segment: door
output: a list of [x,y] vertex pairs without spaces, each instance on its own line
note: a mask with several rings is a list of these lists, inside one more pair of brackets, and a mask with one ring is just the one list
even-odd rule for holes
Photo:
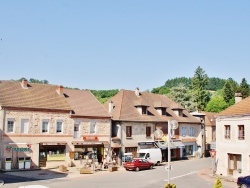
[[28,133],[29,125],[29,120],[27,119],[22,119],[21,122],[21,133]]
[[39,167],[46,167],[47,155],[47,153],[45,149],[41,149],[39,152]]
[[74,138],[80,138],[79,125],[80,124],[74,124]]

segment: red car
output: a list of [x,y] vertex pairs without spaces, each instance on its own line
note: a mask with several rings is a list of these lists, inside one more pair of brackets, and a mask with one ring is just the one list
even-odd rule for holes
[[124,164],[124,168],[127,170],[133,170],[137,171],[145,169],[152,169],[154,165],[154,163],[152,163],[144,159],[133,159],[132,161],[126,162]]

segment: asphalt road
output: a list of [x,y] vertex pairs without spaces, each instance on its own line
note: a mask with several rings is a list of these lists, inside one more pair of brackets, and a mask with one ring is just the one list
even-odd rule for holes
[[[98,175],[83,176],[70,179],[65,178],[57,179],[53,179],[37,181],[30,181],[24,178],[22,182],[5,184],[4,187],[12,188],[16,188],[19,186],[37,184],[46,186],[50,188],[68,188],[75,187],[98,188],[152,188],[163,188],[166,183],[167,173],[164,165],[153,167],[155,168],[151,170],[145,170],[137,172],[131,171],[127,171],[123,169],[115,172],[109,172]],[[177,185],[177,188],[212,188],[216,179],[206,174],[199,173],[204,169],[209,168],[211,164],[211,158],[206,158],[204,159],[196,159],[192,160],[172,162],[172,166],[173,168],[170,173],[170,183],[173,183]],[[237,187],[236,183],[223,181],[223,188],[233,188]],[[19,178],[20,181],[20,177],[15,177],[11,179]]]

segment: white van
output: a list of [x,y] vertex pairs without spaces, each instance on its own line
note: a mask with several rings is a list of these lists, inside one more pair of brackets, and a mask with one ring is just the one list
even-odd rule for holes
[[150,162],[154,163],[156,165],[160,165],[160,164],[162,161],[162,156],[161,149],[159,148],[153,148],[149,149],[140,149],[138,153],[137,152],[137,157],[140,158],[146,159]]

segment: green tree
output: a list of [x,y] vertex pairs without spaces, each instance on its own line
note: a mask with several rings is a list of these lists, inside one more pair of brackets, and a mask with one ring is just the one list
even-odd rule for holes
[[229,103],[230,100],[234,98],[235,92],[231,81],[229,80],[227,80],[223,88],[223,97],[225,101],[225,102]]
[[196,103],[192,102],[194,101],[193,97],[191,93],[184,84],[181,84],[177,87],[172,87],[170,90],[169,94],[167,96],[173,100],[175,102],[181,105],[186,109],[189,111],[195,111],[196,109]]
[[216,96],[212,98],[211,99],[208,103],[205,109],[205,111],[210,112],[219,112],[227,108],[228,104],[225,101],[222,96]]
[[213,188],[223,188],[222,182],[221,181],[219,177],[218,177],[215,182]]
[[241,82],[239,87],[239,91],[241,92],[243,98],[244,98],[248,97],[250,92],[249,89],[249,85],[248,85],[246,80],[244,77]]
[[208,82],[208,77],[204,70],[199,66],[195,71],[194,77],[193,77],[191,81],[192,81],[191,87],[194,95],[194,99],[197,104],[197,109],[198,111],[202,111],[205,109],[206,105],[210,99],[210,94],[205,89],[206,86]]
[[161,95],[165,94],[165,95],[169,93],[170,91],[170,89],[168,87],[162,86],[161,87],[153,88],[151,92],[157,94],[163,94]]

